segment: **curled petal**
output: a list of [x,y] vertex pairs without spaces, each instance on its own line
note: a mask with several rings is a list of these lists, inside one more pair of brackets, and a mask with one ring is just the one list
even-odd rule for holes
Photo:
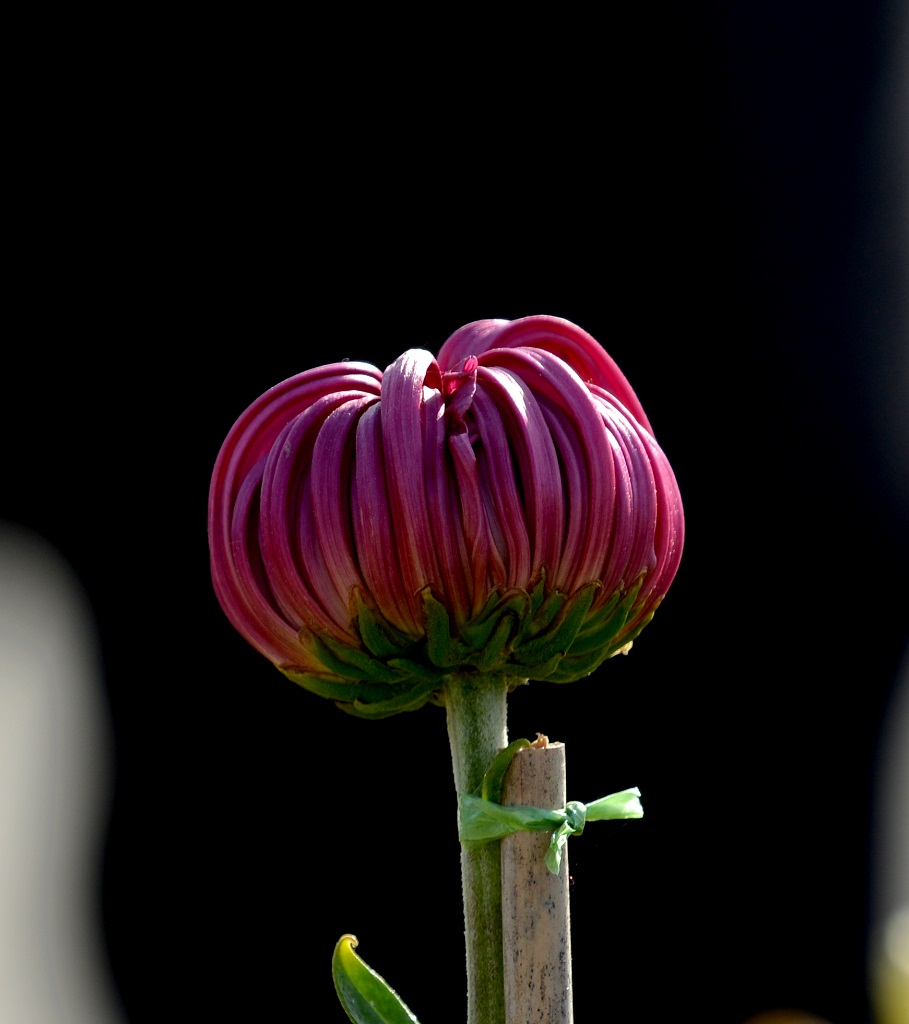
[[426,446],[426,420],[439,414],[438,402],[433,401],[434,393],[425,383],[427,377],[439,378],[434,357],[427,351],[411,350],[399,357],[386,371],[383,383],[382,445],[385,454],[386,480],[403,584],[408,594],[415,595],[429,582],[439,580],[433,529],[428,512],[425,474],[427,461],[438,456],[437,450]]
[[645,413],[628,381],[615,362],[590,334],[563,318],[546,315],[536,315],[512,320],[481,320],[464,326],[454,333],[440,349],[438,360],[441,367],[448,368],[469,354],[477,356],[494,348],[535,347],[557,356],[573,369],[584,382],[601,387],[613,394],[647,430],[651,429]]

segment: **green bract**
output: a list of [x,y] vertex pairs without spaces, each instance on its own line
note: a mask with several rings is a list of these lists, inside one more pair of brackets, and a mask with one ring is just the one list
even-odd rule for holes
[[518,683],[531,679],[566,683],[588,675],[604,660],[625,649],[650,618],[640,622],[631,635],[622,632],[641,582],[624,596],[617,593],[593,615],[589,611],[599,584],[590,584],[568,597],[555,591],[546,592],[542,577],[531,593],[516,590],[506,594],[491,594],[481,615],[457,629],[444,606],[427,588],[422,595],[426,612],[424,636],[416,641],[394,629],[360,591],[355,592],[356,613],[353,617],[361,643],[356,646],[313,635],[311,641],[328,673],[305,673],[291,666],[278,666],[290,679],[317,694],[337,701],[342,708],[358,716],[378,718],[419,707],[434,699],[447,674],[469,671],[506,676]]

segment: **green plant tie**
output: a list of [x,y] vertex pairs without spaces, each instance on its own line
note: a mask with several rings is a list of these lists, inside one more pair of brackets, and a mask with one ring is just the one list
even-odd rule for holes
[[552,838],[546,856],[547,867],[554,875],[559,873],[563,851],[569,836],[581,834],[589,821],[642,818],[643,814],[639,788],[631,788],[614,793],[587,804],[571,800],[561,809],[546,809],[530,806],[507,806],[499,803],[505,771],[518,750],[531,745],[527,739],[513,741],[495,758],[487,771],[479,794],[458,793],[458,824],[460,841],[468,850],[502,838],[519,831],[552,832]]

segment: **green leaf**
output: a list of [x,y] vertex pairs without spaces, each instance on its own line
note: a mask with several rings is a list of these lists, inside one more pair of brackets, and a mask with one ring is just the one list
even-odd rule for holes
[[353,950],[359,943],[354,935],[346,934],[336,944],[332,960],[332,974],[337,995],[350,1020],[355,1024],[419,1024],[416,1017],[381,976],[366,964]]

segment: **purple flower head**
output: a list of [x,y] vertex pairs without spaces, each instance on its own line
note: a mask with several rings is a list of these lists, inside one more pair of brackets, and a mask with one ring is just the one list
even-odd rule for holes
[[452,673],[495,673],[521,684],[528,679],[568,682],[588,675],[607,658],[628,648],[666,594],[682,556],[684,521],[677,480],[627,379],[595,340],[576,325],[553,316],[530,316],[516,320],[481,320],[456,330],[436,356],[422,349],[408,350],[382,372],[368,363],[345,361],[307,370],[269,389],[242,414],[227,436],[214,467],[209,500],[209,534],[214,590],[229,620],[248,641],[292,680],[356,713],[378,717],[422,706]]

